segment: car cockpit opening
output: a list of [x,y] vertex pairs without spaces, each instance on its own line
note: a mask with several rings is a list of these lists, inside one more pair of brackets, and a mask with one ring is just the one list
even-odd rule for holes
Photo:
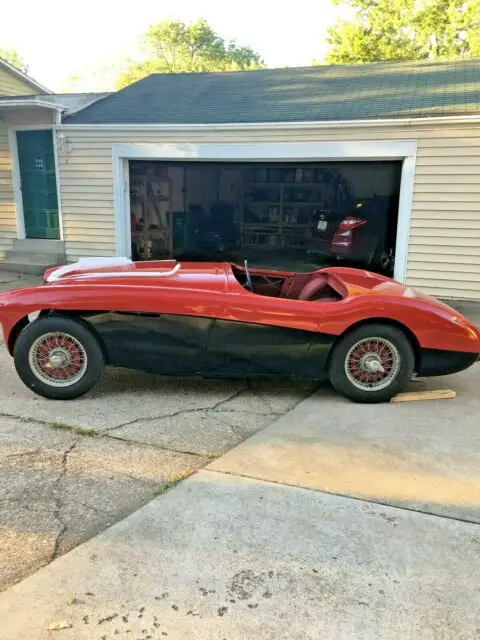
[[341,286],[328,274],[317,271],[304,273],[286,272],[277,272],[271,270],[251,269],[246,260],[244,266],[232,264],[232,273],[239,284],[248,291],[257,295],[308,301],[342,301],[345,296]]

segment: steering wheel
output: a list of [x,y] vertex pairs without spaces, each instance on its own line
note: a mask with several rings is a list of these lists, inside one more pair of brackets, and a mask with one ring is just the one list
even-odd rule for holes
[[247,282],[247,286],[246,288],[251,292],[253,292],[253,288],[252,283],[250,271],[248,266],[248,262],[246,259],[244,262],[244,266]]

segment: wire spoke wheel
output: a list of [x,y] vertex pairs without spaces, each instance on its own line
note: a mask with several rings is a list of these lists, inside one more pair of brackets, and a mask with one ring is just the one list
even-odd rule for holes
[[386,388],[396,379],[401,367],[401,357],[398,349],[391,341],[381,337],[369,337],[356,342],[349,350],[345,359],[345,373],[348,380],[358,389],[364,391],[379,391]]
[[86,350],[80,341],[70,334],[59,331],[52,331],[39,336],[32,344],[29,350],[28,359],[31,370],[37,379],[46,384],[55,387],[68,387],[80,381],[86,373],[88,365],[88,359]]

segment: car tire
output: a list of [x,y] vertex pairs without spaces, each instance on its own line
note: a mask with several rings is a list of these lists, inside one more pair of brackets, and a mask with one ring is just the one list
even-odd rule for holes
[[372,261],[375,266],[381,273],[386,274],[392,273],[394,267],[395,257],[394,248],[386,248],[384,247],[377,250],[374,257]]
[[15,343],[14,352],[14,365],[19,376],[25,385],[37,394],[50,399],[67,400],[77,398],[85,394],[100,380],[104,367],[104,359],[101,347],[96,337],[82,320],[63,316],[52,315],[47,317],[40,317],[23,329]]
[[413,374],[415,366],[415,357],[411,343],[403,331],[397,327],[376,323],[372,323],[359,326],[345,334],[334,347],[329,363],[329,376],[332,384],[339,393],[356,402],[365,403],[376,403],[389,401],[395,395],[405,390]]

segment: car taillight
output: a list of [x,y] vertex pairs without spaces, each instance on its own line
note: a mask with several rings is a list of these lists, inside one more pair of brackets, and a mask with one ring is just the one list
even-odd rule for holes
[[348,216],[342,220],[338,229],[340,231],[352,230],[359,227],[367,222],[367,220],[353,216]]

